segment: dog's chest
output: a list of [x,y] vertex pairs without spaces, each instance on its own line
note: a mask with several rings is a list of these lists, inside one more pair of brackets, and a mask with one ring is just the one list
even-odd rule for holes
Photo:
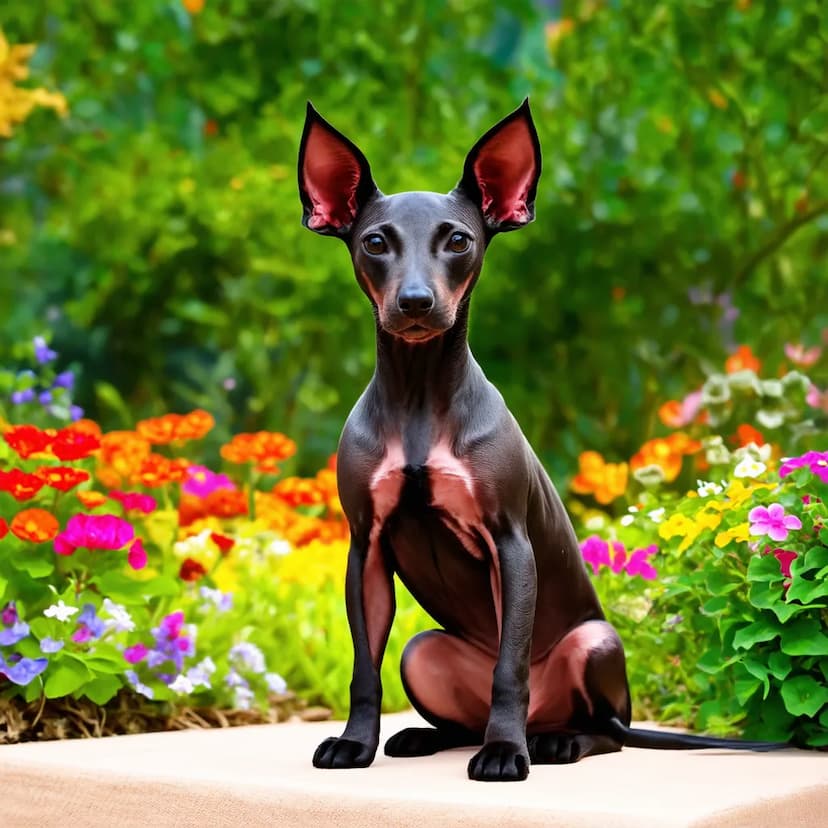
[[370,486],[373,505],[373,535],[378,536],[387,521],[398,508],[405,508],[408,512],[428,509],[437,510],[444,524],[450,528],[465,549],[476,558],[484,558],[484,551],[480,545],[488,545],[489,534],[484,525],[475,483],[469,467],[462,459],[455,456],[447,442],[440,440],[430,447],[425,463],[415,467],[407,463],[401,443],[395,441],[389,443],[382,461],[372,476]]

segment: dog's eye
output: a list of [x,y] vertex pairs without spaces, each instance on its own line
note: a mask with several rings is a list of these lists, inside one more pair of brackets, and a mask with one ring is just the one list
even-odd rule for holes
[[470,238],[466,234],[459,232],[455,232],[450,236],[447,247],[451,251],[455,253],[462,253],[467,251],[470,245]]
[[363,239],[363,246],[368,253],[372,255],[379,255],[387,251],[387,245],[383,237],[378,234],[372,234]]

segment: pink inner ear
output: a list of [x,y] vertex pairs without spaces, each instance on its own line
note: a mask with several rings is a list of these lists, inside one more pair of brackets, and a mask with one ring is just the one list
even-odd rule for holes
[[535,149],[527,123],[519,117],[504,127],[485,143],[474,162],[473,168],[482,196],[481,209],[486,219],[498,223],[507,222],[521,224],[530,221],[530,216],[527,201],[529,190],[536,175]]
[[317,229],[328,226],[338,229],[351,224],[356,216],[356,192],[360,178],[360,165],[348,147],[340,140],[318,124],[313,124],[307,139],[303,167],[303,184],[313,207],[308,223],[309,228]]

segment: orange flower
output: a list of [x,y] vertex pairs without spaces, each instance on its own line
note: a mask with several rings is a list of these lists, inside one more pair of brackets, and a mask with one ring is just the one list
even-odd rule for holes
[[204,8],[206,0],[182,0],[185,9],[192,15],[198,15]]
[[669,400],[659,407],[658,412],[658,417],[664,425],[670,428],[678,428],[685,424],[683,408],[681,401],[675,400]]
[[98,507],[108,502],[108,498],[100,492],[88,490],[76,492],[76,496],[86,510],[90,510]]
[[573,479],[571,485],[572,490],[579,494],[592,494],[599,503],[606,504],[625,493],[628,477],[628,467],[626,463],[613,464],[605,462],[600,453],[593,451],[587,451],[580,454],[579,459],[579,472]]
[[180,499],[178,509],[180,527],[186,527],[205,517],[212,517],[227,518],[246,515],[248,511],[248,505],[246,496],[244,492],[225,489],[216,489],[204,498],[183,494]]
[[130,475],[130,484],[139,485],[149,488],[157,488],[172,482],[183,482],[187,476],[187,468],[191,465],[189,461],[183,458],[171,459],[157,454],[151,453],[148,457],[144,458],[140,465]]
[[744,423],[737,426],[736,439],[740,447],[753,443],[758,446],[765,445],[766,442],[761,432],[749,424]]
[[278,482],[273,489],[274,494],[292,507],[322,504],[325,500],[324,495],[314,479],[295,477],[288,477]]
[[[676,436],[671,434],[671,438],[657,438],[650,440],[643,444],[638,452],[631,458],[630,465],[634,471],[647,466],[656,465],[662,469],[666,481],[671,482],[677,478],[681,470],[683,454],[681,440],[671,439]],[[686,441],[690,439],[682,435]]]
[[758,375],[761,368],[761,362],[753,353],[749,345],[740,345],[735,352],[728,357],[725,363],[725,368],[727,373],[734,373],[744,370],[751,370]]
[[267,472],[278,472],[278,467],[277,463],[294,455],[296,451],[296,445],[294,441],[280,433],[261,431],[254,433],[243,433],[235,435],[230,442],[221,447],[221,456],[228,461],[240,464],[250,462],[256,462],[258,471]]
[[89,479],[89,473],[81,469],[77,469],[66,466],[44,466],[39,468],[35,471],[35,475],[41,479],[47,485],[62,492],[66,492],[83,482]]
[[59,532],[59,524],[57,520],[51,513],[39,508],[30,508],[20,512],[12,519],[10,530],[21,540],[37,543],[42,543],[54,539]]
[[702,446],[701,442],[693,439],[683,432],[678,431],[669,435],[666,439],[668,445],[673,452],[685,455],[693,454],[701,450]]
[[151,453],[151,446],[148,441],[133,431],[113,431],[102,436],[101,443],[100,459],[101,463],[96,472],[99,479],[109,488],[118,488],[123,480],[127,478],[140,467],[142,463]]
[[198,409],[186,415],[172,414],[166,414],[162,416],[139,421],[136,427],[137,434],[149,442],[155,444],[165,444],[203,438],[214,425],[214,419],[208,412]]
[[79,419],[73,423],[68,427],[72,430],[80,432],[96,438],[100,440],[102,436],[102,431],[99,425],[95,421],[88,419]]

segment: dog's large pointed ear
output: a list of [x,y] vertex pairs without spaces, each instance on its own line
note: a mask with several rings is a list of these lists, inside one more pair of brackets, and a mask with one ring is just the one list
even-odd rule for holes
[[303,207],[303,225],[316,232],[327,235],[347,236],[360,210],[377,191],[372,178],[368,161],[358,147],[326,121],[308,101],[305,124],[300,146],[298,162],[298,180],[300,197]]
[[536,190],[541,171],[541,155],[539,142],[532,118],[527,97],[521,106],[494,126],[479,139],[467,156],[462,177],[457,187],[479,206],[488,230],[493,233],[517,229],[533,221]]

